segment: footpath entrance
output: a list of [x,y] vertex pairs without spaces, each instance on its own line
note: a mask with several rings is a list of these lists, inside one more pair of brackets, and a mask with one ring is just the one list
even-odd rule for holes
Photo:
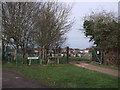
[[70,62],[70,64],[72,64],[76,66],[88,69],[100,72],[111,75],[120,77],[119,72],[118,74],[119,70],[115,70],[101,67],[89,64],[86,63],[81,61],[77,61],[77,63],[75,62]]

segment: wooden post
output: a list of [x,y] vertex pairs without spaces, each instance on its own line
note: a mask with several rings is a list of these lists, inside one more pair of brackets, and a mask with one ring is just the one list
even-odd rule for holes
[[44,45],[42,49],[43,49],[42,52],[42,56],[43,54],[42,59],[44,60],[45,55],[44,57],[45,54],[44,49]]
[[40,64],[42,64],[42,59],[40,59]]
[[15,55],[16,65],[18,64],[18,57],[17,59],[18,55],[18,45],[15,51]]
[[49,57],[47,63],[48,65],[50,62]]
[[29,61],[29,67],[31,64],[31,58]]
[[69,47],[67,47],[67,63],[69,63]]
[[57,64],[59,64],[59,58],[57,58]]
[[101,49],[101,64],[103,64],[103,51]]

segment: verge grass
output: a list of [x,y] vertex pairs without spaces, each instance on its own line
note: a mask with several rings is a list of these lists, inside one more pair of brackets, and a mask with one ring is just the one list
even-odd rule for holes
[[3,64],[3,67],[6,68],[12,69],[18,72],[23,74],[23,75],[32,79],[34,79],[49,85],[49,86],[57,88],[118,88],[118,77],[113,76],[105,74],[95,71],[90,70],[83,68],[72,65],[67,64],[57,65],[39,66],[41,65],[33,65],[29,67],[30,66],[17,66],[10,63],[6,63],[8,64]]

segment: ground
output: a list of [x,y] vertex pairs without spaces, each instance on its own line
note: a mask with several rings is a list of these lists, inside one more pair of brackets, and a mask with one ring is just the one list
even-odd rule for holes
[[2,82],[2,88],[48,88],[49,86],[43,84],[38,82],[38,81],[30,79],[30,78],[25,77],[22,75],[12,70],[6,69],[3,68],[2,73],[3,73],[2,78],[3,79]]
[[70,64],[77,65],[75,66],[81,67],[92,70],[101,72],[107,74],[115,76],[119,76],[120,78],[120,74],[118,74],[118,70],[115,70],[101,67],[97,66],[96,66],[89,64],[86,63],[81,61],[76,61],[78,62],[70,62]]
[[[3,88],[45,88],[50,86],[56,88],[94,88],[118,88],[118,77],[117,77],[114,75],[109,75],[99,72],[101,71],[97,72],[96,71],[101,69],[100,67],[96,66],[92,66],[82,62],[76,62],[78,63],[73,62],[71,63],[75,65],[67,64],[51,65],[43,66],[39,65],[23,66],[17,66],[13,64],[9,63],[3,65]],[[92,69],[93,70],[88,70],[88,69]],[[103,69],[108,69],[106,68],[105,68]],[[105,72],[107,72],[106,70]]]

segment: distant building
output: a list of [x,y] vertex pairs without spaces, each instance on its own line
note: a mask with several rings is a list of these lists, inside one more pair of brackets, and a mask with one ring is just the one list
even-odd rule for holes
[[84,53],[90,53],[90,48],[86,48],[84,51]]
[[[84,56],[88,54],[90,54],[90,48],[83,49],[73,48],[69,48],[69,56],[74,57],[80,57]],[[55,56],[59,56],[63,57],[67,55],[67,49],[65,48],[61,48],[61,49],[59,53],[55,53],[54,50],[50,49],[48,53],[48,56],[55,57]],[[34,53],[39,54],[39,55],[42,54],[42,50],[40,49],[34,49]]]

